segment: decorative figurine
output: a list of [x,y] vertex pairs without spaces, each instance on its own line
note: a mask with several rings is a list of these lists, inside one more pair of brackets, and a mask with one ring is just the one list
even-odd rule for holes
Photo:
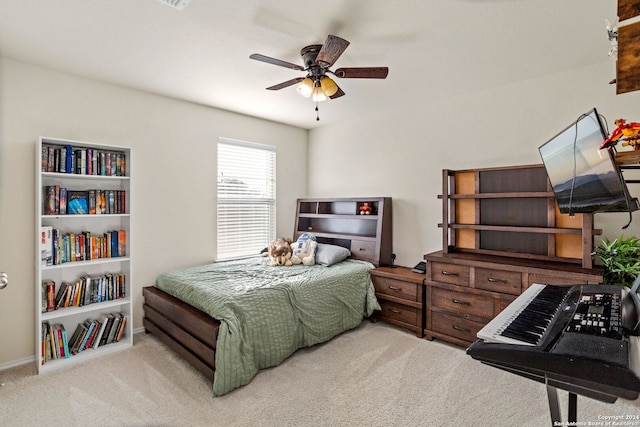
[[368,202],[363,202],[359,209],[360,216],[361,215],[370,215],[371,213],[371,207]]
[[634,146],[637,150],[640,143],[640,123],[634,122],[627,123],[625,119],[620,118],[614,122],[617,126],[606,140],[601,144],[600,149],[616,146],[618,141],[622,141],[622,146]]

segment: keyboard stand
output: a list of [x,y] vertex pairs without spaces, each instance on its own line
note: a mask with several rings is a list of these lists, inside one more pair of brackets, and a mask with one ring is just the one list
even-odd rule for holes
[[572,425],[576,425],[577,419],[577,396],[574,392],[569,392],[568,397],[568,415],[567,424],[563,424],[561,414],[560,405],[558,397],[557,388],[546,383],[546,387],[552,426]]

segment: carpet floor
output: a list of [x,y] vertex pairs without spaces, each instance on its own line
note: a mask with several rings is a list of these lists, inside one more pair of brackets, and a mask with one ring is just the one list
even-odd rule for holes
[[[437,340],[431,341],[417,338],[407,331],[382,323],[364,322],[357,328],[342,334],[327,343],[300,350],[279,366],[263,370],[247,385],[221,397],[213,398],[211,383],[151,335],[135,334],[133,348],[42,375],[30,364],[0,372],[0,426],[373,426],[551,426],[544,385],[484,365],[466,355],[464,349]],[[640,400],[631,402],[620,399],[613,405],[578,396],[578,425],[617,425],[640,426]],[[566,419],[567,393],[560,390],[561,408]]]

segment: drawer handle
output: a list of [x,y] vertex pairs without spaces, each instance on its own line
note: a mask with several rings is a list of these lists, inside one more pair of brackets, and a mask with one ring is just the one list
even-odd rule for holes
[[459,300],[455,298],[453,298],[452,301],[453,303],[465,305],[471,305],[470,302],[466,301]]
[[456,272],[451,272],[444,270],[441,273],[442,275],[447,276],[458,276],[458,273]]
[[397,314],[401,313],[401,311],[397,309],[393,308],[390,308],[389,311],[390,311]]
[[401,288],[390,285],[387,287],[391,290],[398,291],[396,290],[401,290]]
[[359,251],[364,252],[366,251],[366,248],[359,248]]
[[452,325],[453,329],[464,332],[469,333],[471,332],[470,329],[459,327],[455,325]]
[[490,282],[495,283],[507,283],[508,281],[504,279],[499,279],[491,277],[489,277],[486,279]]

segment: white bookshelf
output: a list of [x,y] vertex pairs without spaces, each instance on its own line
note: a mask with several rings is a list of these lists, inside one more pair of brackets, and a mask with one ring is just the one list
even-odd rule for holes
[[[87,142],[44,137],[40,137],[36,149],[35,169],[36,173],[35,263],[35,302],[36,316],[35,329],[36,357],[38,372],[42,373],[77,363],[95,357],[132,347],[133,327],[131,288],[133,283],[131,253],[132,244],[131,231],[131,150],[125,147],[97,144]],[[96,258],[43,266],[40,241],[42,228],[46,225],[58,230],[60,234],[90,232],[92,236],[101,236],[112,230],[122,230],[126,238],[124,256]],[[44,360],[42,345],[43,322],[63,325],[69,341],[78,325],[89,319],[100,320],[105,314],[120,313],[127,318],[120,340],[94,348],[89,348],[68,357]],[[125,292],[123,297],[79,306],[62,307],[43,312],[43,301],[42,282],[54,281],[56,295],[63,282],[75,283],[83,276],[100,277],[109,274],[123,274],[125,278]],[[76,191],[103,190],[124,191],[124,213],[90,214],[49,214],[45,212],[45,189],[49,185]],[[42,171],[43,148],[51,147],[63,149],[70,145],[74,150],[89,150],[93,152],[118,153],[125,159],[124,176]]]

